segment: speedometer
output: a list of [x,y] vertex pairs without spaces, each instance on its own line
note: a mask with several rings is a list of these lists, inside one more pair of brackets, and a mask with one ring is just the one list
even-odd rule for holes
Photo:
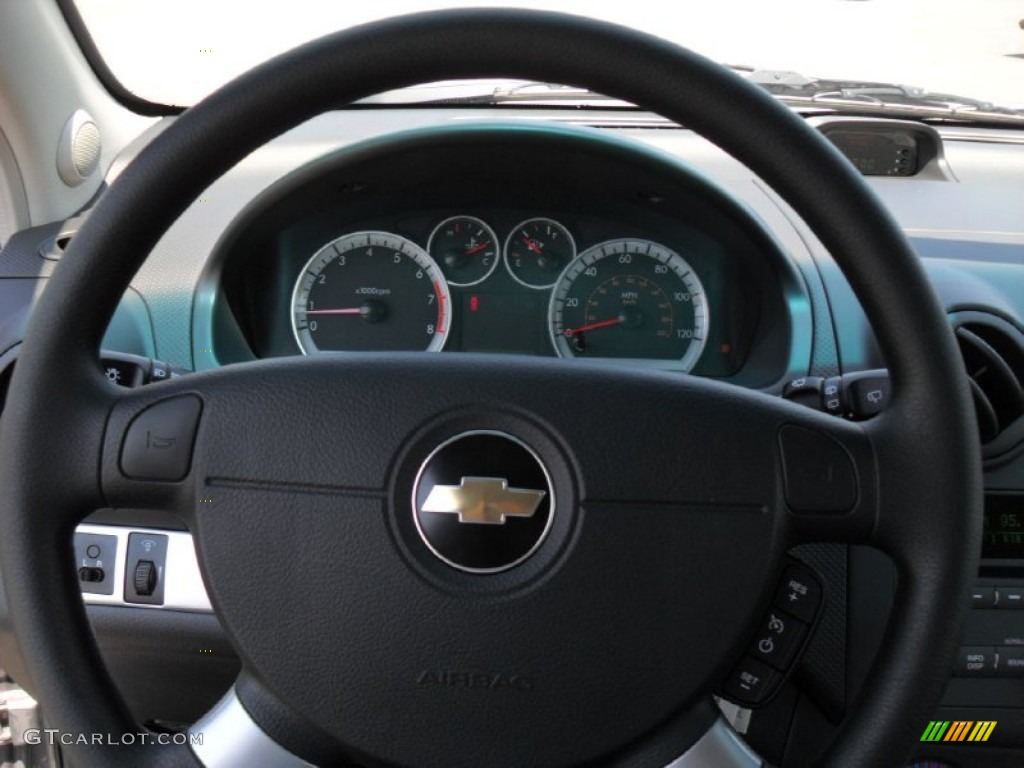
[[681,370],[690,370],[697,362],[705,346],[709,322],[707,300],[702,283],[687,262],[671,249],[647,240],[620,239],[604,242],[587,249],[567,266],[554,286],[549,307],[549,327],[555,351],[562,357],[671,361]]
[[293,293],[292,320],[296,340],[303,352],[332,351],[439,351],[444,346],[451,319],[450,296],[445,279],[437,265],[423,249],[406,238],[386,232],[363,231],[342,236],[319,249],[307,263],[298,277]]

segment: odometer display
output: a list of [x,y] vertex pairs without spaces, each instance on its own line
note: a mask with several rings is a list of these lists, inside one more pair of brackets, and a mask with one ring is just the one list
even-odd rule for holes
[[706,296],[700,280],[686,261],[671,249],[650,241],[623,239],[608,241],[589,248],[568,265],[554,286],[549,309],[550,334],[556,351],[561,357],[604,358],[671,362],[674,369],[689,370],[695,365],[705,346],[709,320]]
[[451,317],[451,299],[445,279],[437,265],[423,249],[407,239],[390,233],[365,231],[346,235],[327,244],[317,251],[301,271],[293,293],[292,316],[295,338],[303,352],[332,351],[438,351],[445,345]]

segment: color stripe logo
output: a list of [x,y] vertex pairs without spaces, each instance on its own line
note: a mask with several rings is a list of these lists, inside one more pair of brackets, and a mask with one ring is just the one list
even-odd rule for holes
[[988,741],[998,721],[930,721],[920,739],[923,742],[965,742],[983,742]]

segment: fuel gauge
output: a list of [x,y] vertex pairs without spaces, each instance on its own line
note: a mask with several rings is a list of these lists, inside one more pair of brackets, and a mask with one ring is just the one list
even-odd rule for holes
[[514,228],[506,241],[505,250],[506,265],[512,277],[525,286],[538,289],[548,288],[553,285],[564,268],[575,258],[576,250],[574,240],[565,226],[555,220],[547,218],[535,218],[524,221]]
[[492,273],[500,259],[500,246],[494,231],[482,220],[476,217],[460,215],[444,219],[431,233],[428,244],[428,252],[441,268],[449,284],[455,286],[469,286],[482,282]]

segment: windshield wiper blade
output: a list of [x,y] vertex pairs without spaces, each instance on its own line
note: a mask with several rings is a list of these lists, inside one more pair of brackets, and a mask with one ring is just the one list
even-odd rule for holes
[[732,69],[785,103],[793,106],[826,108],[832,111],[877,115],[892,115],[931,120],[990,122],[1013,124],[1024,124],[1024,110],[1009,108],[973,98],[931,91],[923,88],[901,84],[854,80],[843,80],[812,78],[790,71],[761,69],[744,66],[731,66]]
[[[986,123],[1018,126],[1024,124],[1024,110],[1011,109],[975,99],[932,92],[912,86],[867,81],[812,78],[793,71],[762,69],[747,66],[727,65],[741,76],[763,88],[785,104],[809,112],[909,118],[933,122],[963,122]],[[637,110],[636,105],[579,87],[517,80],[470,80],[431,83],[376,95],[357,103],[362,106],[489,106],[514,105]]]
[[438,106],[461,105],[495,106],[503,104],[512,104],[536,106],[550,105],[599,106],[622,108],[636,108],[631,104],[577,87],[528,81],[508,80],[491,81],[483,80],[443,81],[382,93],[357,102],[361,105],[423,105]]

